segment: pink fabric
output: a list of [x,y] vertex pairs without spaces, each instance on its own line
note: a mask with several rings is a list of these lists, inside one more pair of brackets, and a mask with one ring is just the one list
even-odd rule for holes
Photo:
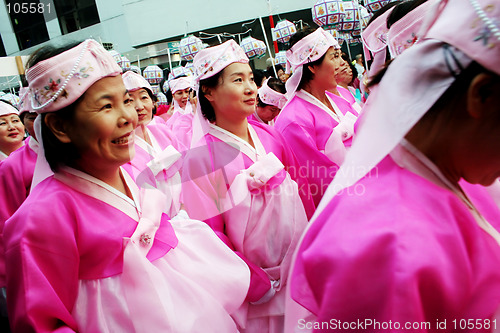
[[[429,331],[437,331],[436,322],[447,320],[447,332],[453,331],[452,320],[469,319],[477,320],[491,318],[500,305],[500,249],[495,239],[481,229],[466,206],[451,192],[395,164],[391,157],[386,157],[369,175],[331,200],[308,230],[298,251],[295,266],[291,278],[291,294],[293,299],[317,316],[317,321],[328,321],[333,318],[343,322],[348,322],[369,319],[381,322],[429,322],[432,326]],[[488,215],[489,221],[496,226],[500,220],[498,208],[489,206],[490,211],[496,213]],[[380,332],[371,325],[362,330],[368,332]],[[488,331],[477,328],[474,332]],[[314,332],[328,331],[318,329]]]
[[172,94],[180,90],[182,90],[193,87],[193,78],[188,76],[186,77],[182,77],[175,79],[171,80],[168,82],[170,90],[171,90]]
[[[155,151],[152,146],[151,149],[145,149],[136,143],[135,148],[136,152],[134,158],[123,167],[140,188],[156,188],[162,191],[166,195],[168,202],[163,203],[165,210],[169,216],[173,217],[180,211],[180,168],[182,164],[182,160],[177,160],[166,169],[164,169],[157,174],[152,170],[148,164],[156,157],[160,154],[160,151]],[[178,152],[183,152],[186,148],[176,138],[173,132],[169,130],[167,126],[160,123],[154,124],[150,124],[146,126],[150,133],[159,144],[161,152],[171,146]],[[174,182],[168,182],[171,178]]]
[[[27,197],[29,193],[37,156],[37,153],[31,148],[29,143],[26,144],[11,154],[5,161],[0,164],[0,287],[6,287],[5,272],[5,265],[4,244],[2,235],[4,226],[7,219],[10,218],[21,205]],[[32,140],[30,137],[26,140]]]
[[190,147],[192,135],[192,125],[194,118],[194,113],[189,113],[187,114],[182,114],[177,117],[171,124],[172,131],[176,138],[181,143],[186,147]]
[[2,101],[0,101],[0,116],[6,116],[4,115],[14,114],[18,115],[19,113],[19,112],[16,108],[9,104]]
[[[297,96],[295,96],[285,107],[277,118],[275,127],[283,136],[294,152],[299,162],[299,169],[296,171],[299,176],[306,177],[316,206],[318,205],[326,189],[338,170],[339,166],[326,156],[324,152],[327,147],[327,143],[332,135],[333,130],[339,123],[323,110],[317,106],[308,102]],[[348,102],[342,98],[330,93],[327,93],[338,105],[341,111],[345,114],[353,110]],[[348,139],[344,145],[348,147],[353,139]]]
[[145,88],[148,89],[152,94],[153,90],[151,86],[147,80],[142,76],[132,71],[128,71],[124,73],[123,72],[122,77],[125,86],[127,90],[132,91],[137,90],[141,88]]
[[[203,220],[209,224],[220,238],[229,246],[234,249],[232,242],[226,233],[226,222],[222,213],[226,209],[221,206],[221,198],[228,195],[227,190],[241,170],[249,168],[254,162],[246,155],[241,153],[234,147],[209,134],[205,137],[207,145],[191,149],[186,157],[183,169],[183,191],[186,209],[191,217]],[[286,168],[267,183],[272,189],[282,183],[289,170],[298,168],[297,162],[292,152],[281,136],[271,127],[252,122],[251,123],[264,147],[267,153],[273,152]],[[252,273],[251,285],[248,296],[249,301],[256,301],[262,297],[270,287],[269,279],[260,268],[249,260],[240,252],[236,252],[248,263]],[[291,178],[297,181],[304,206],[309,218],[315,209],[308,195],[308,186],[303,178],[290,173]]]
[[40,62],[28,69],[26,73],[26,77],[29,83],[31,99],[31,107],[38,113],[55,111],[63,108],[73,103],[91,86],[101,78],[109,76],[116,76],[122,71],[110,53],[105,50],[96,40],[88,39],[77,46],[53,57]]
[[[151,218],[149,214],[157,210],[156,200],[149,200],[127,179],[127,184],[135,199],[133,203],[88,180],[63,172],[45,180],[36,187],[22,206],[6,224],[5,233],[7,265],[16,269],[9,270],[7,278],[10,320],[13,330],[22,332],[153,332],[157,327],[173,332],[205,332],[208,327],[222,327],[222,331],[235,332],[237,327],[228,314],[235,312],[245,297],[248,286],[248,270],[240,259],[227,249],[203,223],[188,220],[184,223],[170,222],[167,214]],[[147,226],[143,230],[143,222],[154,225],[153,229]],[[130,242],[137,244],[133,249]]]
[[[203,220],[212,227],[218,236],[249,265],[252,275],[247,300],[253,302],[259,300],[271,287],[270,280],[280,280],[280,284],[272,285],[277,293],[269,302],[258,305],[249,305],[248,319],[260,318],[267,321],[269,316],[284,316],[284,289],[292,254],[299,236],[307,223],[307,219],[304,203],[310,217],[313,207],[311,199],[303,198],[303,205],[299,192],[299,187],[307,190],[307,185],[299,177],[297,185],[286,171],[296,166],[295,157],[278,133],[268,126],[251,122],[250,126],[255,129],[258,139],[254,138],[255,150],[243,147],[241,151],[233,146],[239,141],[221,133],[215,135],[213,130],[203,138],[208,146],[191,149],[187,157],[183,170],[183,191],[186,209],[190,216]],[[266,151],[258,150],[261,143]],[[221,141],[221,134],[225,139]]]
[[262,87],[258,89],[258,96],[261,101],[265,104],[272,105],[278,107],[280,110],[284,106],[286,102],[286,98],[285,95],[278,92],[269,87],[268,82],[269,78],[262,83]]

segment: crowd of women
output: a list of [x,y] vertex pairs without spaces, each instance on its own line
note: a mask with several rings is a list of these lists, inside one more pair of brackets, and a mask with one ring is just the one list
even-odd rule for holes
[[57,48],[46,46],[32,54],[26,66],[27,87],[21,89],[17,107],[0,100],[0,313],[2,329],[20,332],[233,332],[422,331],[496,331],[500,318],[500,58],[500,5],[494,0],[407,0],[390,2],[373,16],[362,35],[368,67],[357,84],[363,94],[355,94],[356,67],[343,57],[338,41],[323,29],[307,27],[293,35],[287,55],[287,75],[257,79],[242,48],[232,39],[199,51],[193,60],[194,76],[172,77],[167,83],[173,101],[170,110],[159,112],[153,88],[139,73],[123,72],[103,46],[91,39]]

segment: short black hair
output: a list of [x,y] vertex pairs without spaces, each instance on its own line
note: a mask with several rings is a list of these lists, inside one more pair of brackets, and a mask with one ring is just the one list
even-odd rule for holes
[[[272,77],[270,77],[267,83],[269,87],[273,90],[278,92],[282,94],[286,94],[286,87],[284,83],[280,80],[276,78]],[[257,95],[257,105],[262,108],[267,106],[268,104],[263,103],[259,97]]]
[[219,80],[222,80],[222,74],[224,69],[213,76],[206,79],[200,80],[199,85],[199,90],[198,103],[200,103],[200,107],[203,115],[209,122],[214,122],[216,119],[215,111],[212,105],[205,96],[204,89],[211,88],[215,88],[219,84]]

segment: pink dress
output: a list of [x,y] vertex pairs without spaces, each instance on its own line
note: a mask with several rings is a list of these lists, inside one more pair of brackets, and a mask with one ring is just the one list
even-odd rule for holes
[[185,150],[184,146],[178,142],[172,131],[169,130],[167,126],[161,123],[147,125],[146,128],[148,135],[152,142],[152,146],[142,139],[136,136],[135,141],[135,155],[133,159],[123,167],[133,178],[139,187],[150,188],[156,188],[163,192],[168,200],[164,203],[167,214],[172,217],[176,216],[180,209],[181,205],[181,181],[180,170],[182,163],[181,153]]
[[[283,329],[284,293],[291,257],[298,239],[308,220],[299,192],[299,186],[307,190],[307,184],[297,177],[298,185],[286,170],[296,164],[294,156],[279,134],[267,125],[250,122],[249,129],[255,148],[239,138],[212,124],[209,133],[203,138],[205,145],[190,150],[183,167],[183,193],[188,199],[185,204],[190,216],[203,220],[212,227],[216,234],[248,264],[252,273],[250,288],[247,298],[249,302],[258,301],[270,289],[272,280],[276,294],[269,302],[259,305],[249,304],[248,319],[244,327],[247,332],[275,332]],[[312,201],[305,196],[303,200],[310,214],[313,210]]]
[[[373,332],[401,332],[407,323],[425,323],[414,331],[420,332],[489,331],[484,324],[494,316],[500,305],[500,236],[494,228],[500,221],[500,211],[483,188],[468,189],[474,196],[471,201],[481,200],[482,206],[476,205],[479,214],[462,201],[446,184],[434,165],[419,152],[399,146],[364,178],[332,199],[306,232],[298,251],[290,280],[291,296],[297,303],[291,302],[288,309],[292,309],[299,303],[313,314],[309,328],[314,328],[314,321],[321,323],[335,318],[334,326],[316,326],[315,332],[327,332],[340,322],[355,322],[354,331]],[[288,333],[306,325],[290,311]],[[481,322],[482,328],[464,330],[468,319]],[[382,329],[373,323],[388,323],[393,322],[392,329]],[[488,327],[495,328],[491,320]],[[360,328],[359,321],[365,325]]]
[[238,310],[248,292],[249,272],[245,264],[217,238],[206,224],[195,220],[171,221],[161,210],[161,192],[154,190],[140,190],[126,173],[121,172],[134,199],[129,198],[103,182],[79,171],[67,167],[36,186],[25,202],[6,224],[4,234],[7,264],[10,268],[7,274],[7,298],[11,327],[18,332],[206,332],[237,332],[236,324],[230,315]]
[[307,178],[316,207],[345,157],[346,147],[350,147],[354,130],[354,125],[357,115],[344,99],[327,92],[326,93],[333,105],[339,104],[335,113],[326,107],[321,102],[305,91],[301,90],[296,93],[278,116],[274,127],[281,133],[287,142],[291,146],[300,164],[299,173]]
[[191,143],[193,125],[192,124],[194,117],[194,113],[189,113],[185,114],[180,114],[172,123],[172,131],[178,141],[182,143],[185,147],[190,147]]
[[173,112],[172,116],[168,119],[167,124],[171,130],[172,129],[174,128],[174,124],[178,118],[182,115],[189,114],[193,114],[193,109],[192,104],[188,101],[185,108],[183,109],[180,107],[178,103],[174,99],[173,106]]
[[6,283],[5,278],[5,265],[4,250],[2,234],[3,228],[6,220],[11,217],[24,201],[28,195],[30,190],[37,157],[38,145],[37,141],[32,138],[27,138],[28,143],[23,146],[11,154],[4,162],[0,164],[0,287],[5,287]]

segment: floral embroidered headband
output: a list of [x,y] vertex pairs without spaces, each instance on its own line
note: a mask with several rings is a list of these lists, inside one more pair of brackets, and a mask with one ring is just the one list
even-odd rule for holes
[[193,64],[196,80],[198,82],[203,79],[206,79],[222,71],[224,68],[233,63],[248,63],[249,60],[244,51],[234,40],[230,40],[219,45],[203,49],[196,54],[193,61]]
[[258,91],[258,96],[263,103],[266,104],[275,106],[281,109],[285,104],[287,100],[284,94],[282,94],[270,88],[268,84],[269,78],[263,82],[261,89],[260,87]]
[[296,68],[308,62],[311,62],[319,59],[325,54],[330,47],[339,48],[340,47],[337,41],[332,35],[321,28],[318,28],[317,30],[303,38],[290,49],[286,52],[287,62],[287,72],[294,72]]
[[173,94],[178,91],[193,87],[192,77],[188,76],[184,77],[180,77],[176,79],[173,79],[169,81],[169,87],[172,93]]
[[119,75],[122,71],[112,56],[99,43],[92,39],[88,39],[73,48],[55,56],[38,63],[27,70],[26,75],[29,85],[31,100],[31,109],[38,113],[43,113],[57,111],[75,102],[91,86],[97,81],[104,77]]
[[[425,38],[430,38],[437,39],[452,45],[480,64],[484,67],[493,72],[500,74],[500,2],[493,0],[441,0],[424,28]],[[450,25],[458,26],[458,29],[449,29]]]

